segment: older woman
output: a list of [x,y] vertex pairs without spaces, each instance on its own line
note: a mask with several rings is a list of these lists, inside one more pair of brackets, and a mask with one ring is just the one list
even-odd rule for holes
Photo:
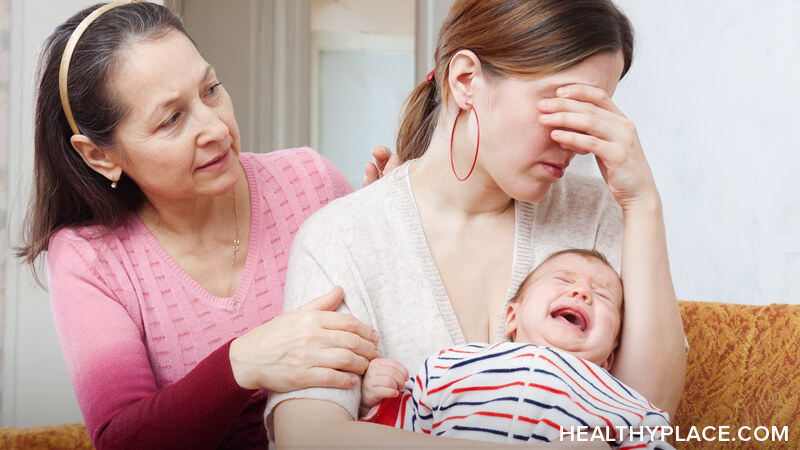
[[22,256],[31,263],[45,251],[53,310],[63,352],[90,436],[96,448],[146,448],[265,447],[266,441],[262,418],[267,390],[282,391],[314,386],[352,387],[376,353],[376,332],[349,315],[332,312],[342,300],[341,288],[333,288],[306,307],[280,314],[289,248],[296,230],[306,217],[326,203],[352,190],[340,172],[311,149],[286,150],[262,155],[243,153],[230,98],[211,67],[201,56],[180,22],[168,9],[155,4],[118,2],[90,7],[67,20],[47,40],[40,61],[35,133],[35,192]]
[[[469,342],[491,342],[503,339],[503,308],[528,272],[553,252],[570,247],[599,249],[621,273],[626,301],[621,342],[612,374],[670,413],[675,411],[683,383],[685,360],[681,319],[671,281],[660,198],[633,125],[610,99],[632,61],[633,37],[628,19],[608,0],[455,0],[441,28],[435,56],[435,70],[410,96],[399,133],[398,152],[404,164],[376,184],[322,208],[302,226],[293,245],[286,290],[286,308],[295,307],[338,284],[345,288],[345,310],[379,330],[381,354],[414,369],[432,352]],[[333,443],[344,448],[390,444],[405,447],[460,447],[466,444],[356,421],[361,391],[358,387],[347,389],[314,388],[270,397],[268,408],[278,445],[315,448]],[[575,153],[595,155],[605,180],[564,173]]]

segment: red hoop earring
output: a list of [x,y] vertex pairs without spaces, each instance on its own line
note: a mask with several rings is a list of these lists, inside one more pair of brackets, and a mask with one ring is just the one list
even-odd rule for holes
[[453,150],[453,140],[455,132],[457,122],[461,112],[459,108],[459,112],[456,116],[451,134],[450,145],[450,151],[451,167],[454,174],[456,178],[460,181],[464,181],[468,179],[473,171],[476,164],[479,149],[480,141],[480,129],[478,117],[477,112],[474,107],[471,103],[466,103],[472,110],[475,115],[477,128],[478,128],[477,135],[477,140],[474,159],[471,167],[467,175],[463,178],[459,177],[459,176],[456,172],[454,165]]

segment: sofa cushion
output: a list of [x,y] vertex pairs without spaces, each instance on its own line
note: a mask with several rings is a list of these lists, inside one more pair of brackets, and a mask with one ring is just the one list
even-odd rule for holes
[[39,449],[65,450],[72,449],[89,450],[93,449],[87,430],[83,424],[67,424],[65,425],[52,425],[27,428],[0,428],[0,449],[8,450]]
[[[709,436],[719,436],[720,427],[729,426],[729,437],[737,441],[717,442],[679,441],[674,444],[679,448],[787,448],[787,443],[780,444],[772,441],[757,442],[755,437],[763,437],[765,430],[755,428],[766,425],[771,433],[773,425],[779,432],[786,428],[790,445],[800,442],[800,338],[800,305],[776,304],[761,306],[724,303],[681,301],[680,305],[685,331],[690,347],[688,355],[685,389],[673,422],[673,429],[686,438],[692,426],[702,433],[704,427],[715,427],[706,431]],[[740,427],[750,427],[743,431],[743,437],[752,439],[744,443],[738,435]]]

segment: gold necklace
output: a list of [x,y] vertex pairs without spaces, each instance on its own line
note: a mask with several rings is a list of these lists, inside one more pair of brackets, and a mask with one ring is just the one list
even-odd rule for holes
[[229,275],[226,291],[226,297],[229,298],[232,296],[231,291],[233,277],[235,269],[236,259],[239,248],[240,241],[239,234],[239,216],[236,198],[235,186],[234,185],[233,194],[233,202],[235,218],[235,236],[233,240],[233,254],[231,268]]

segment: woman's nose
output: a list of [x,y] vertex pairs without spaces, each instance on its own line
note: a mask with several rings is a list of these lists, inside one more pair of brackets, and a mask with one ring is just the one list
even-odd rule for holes
[[214,108],[204,107],[197,114],[199,129],[197,141],[199,146],[204,146],[217,141],[224,140],[229,134],[228,128],[221,118],[218,112]]

